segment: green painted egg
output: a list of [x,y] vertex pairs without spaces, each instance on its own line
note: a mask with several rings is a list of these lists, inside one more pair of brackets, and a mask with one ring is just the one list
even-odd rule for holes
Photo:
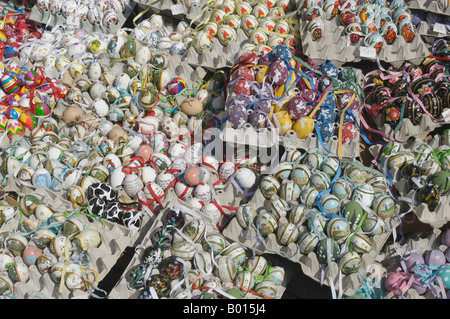
[[334,239],[330,238],[324,238],[320,240],[319,241],[316,248],[316,252],[317,258],[320,264],[328,264],[328,262],[334,262],[338,259],[340,251],[339,245],[338,244]]
[[319,241],[319,236],[314,233],[309,231],[305,231],[301,233],[300,232],[297,242],[299,249],[302,254],[307,255],[315,250],[316,247]]
[[344,219],[339,217],[332,217],[327,223],[326,228],[326,232],[329,237],[335,240],[338,244],[342,244],[347,238],[350,234],[351,230],[350,228],[350,224]]
[[126,59],[133,57],[136,53],[137,49],[137,45],[135,40],[130,38],[129,38],[120,49],[120,54],[121,58]]
[[448,263],[447,265],[441,268],[436,272],[436,276],[442,279],[443,286],[444,286],[446,290],[450,289],[450,266]]
[[342,214],[347,220],[352,228],[353,229],[357,227],[364,214],[364,210],[358,202],[351,200],[344,204],[344,205],[342,209]]
[[439,171],[430,176],[429,175],[428,181],[430,182],[438,188],[440,194],[442,194],[446,192],[450,189],[450,172],[446,171]]
[[361,264],[361,258],[358,253],[349,251],[348,251],[344,253],[343,253],[339,260],[339,267],[343,274],[348,275],[358,272]]
[[261,192],[266,199],[270,199],[273,195],[277,195],[281,185],[277,178],[276,178],[272,175],[268,175],[263,177],[260,184],[260,188]]
[[[225,289],[225,293],[231,296],[236,299],[243,299],[245,294],[243,291],[238,288],[230,288],[226,290]],[[224,296],[223,297],[224,299],[228,299],[228,297]]]
[[387,195],[381,195],[377,197],[376,197],[372,205],[373,210],[379,217],[384,219],[387,218],[391,217],[394,213],[396,208],[394,199],[391,196]]
[[13,296],[14,294],[14,284],[11,280],[7,275],[8,274],[3,274],[5,275],[0,275],[0,295],[9,295]]
[[30,194],[22,196],[19,200],[19,207],[22,213],[28,217],[34,214],[37,205],[41,203],[40,199],[34,195]]
[[352,180],[357,183],[364,183],[367,179],[368,175],[367,171],[363,169],[353,165],[349,164],[345,169],[345,175]]

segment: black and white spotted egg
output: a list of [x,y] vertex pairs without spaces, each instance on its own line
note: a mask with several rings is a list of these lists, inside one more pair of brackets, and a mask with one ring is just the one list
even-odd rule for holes
[[122,217],[123,211],[121,207],[119,202],[115,201],[111,202],[106,205],[104,214],[103,218],[104,218],[112,222],[118,223],[122,224]]
[[94,183],[89,186],[87,191],[88,195],[88,199],[94,198],[95,197],[100,198],[107,202],[109,202],[113,201],[117,199],[117,190],[116,190],[108,184],[104,183]]
[[88,207],[90,208],[91,213],[100,217],[103,217],[106,207],[107,204],[106,203],[102,198],[98,197],[94,197],[90,199],[88,203]]
[[138,231],[140,228],[142,224],[142,213],[137,210],[134,209],[130,210],[125,210],[122,215],[122,221],[121,223],[128,228],[132,230]]

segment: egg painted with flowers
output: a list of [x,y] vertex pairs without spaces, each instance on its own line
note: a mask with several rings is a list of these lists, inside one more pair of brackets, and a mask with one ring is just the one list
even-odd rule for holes
[[395,127],[398,123],[400,119],[400,111],[396,106],[392,105],[388,105],[384,110],[384,117],[385,123],[391,126],[391,127]]
[[354,122],[348,122],[347,124],[346,122],[342,128],[342,144],[344,145],[348,144],[356,138],[357,134],[357,128]]
[[247,123],[248,118],[247,111],[245,107],[245,106],[238,104],[234,103],[229,106],[227,110],[228,120],[235,127],[233,128],[238,128],[242,127],[245,123]]

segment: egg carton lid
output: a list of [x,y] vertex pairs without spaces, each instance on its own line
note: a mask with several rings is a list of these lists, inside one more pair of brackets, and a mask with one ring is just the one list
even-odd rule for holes
[[[133,268],[140,264],[140,250],[152,245],[149,234],[157,228],[163,225],[162,219],[165,213],[175,205],[179,207],[183,206],[191,211],[195,208],[178,199],[174,198],[158,216],[153,227],[145,237],[138,247],[137,245],[136,248],[135,253],[123,274],[115,286],[111,291],[108,297],[110,299],[136,299],[139,295],[140,290],[134,290],[129,288],[126,279],[126,277]],[[214,268],[213,264],[211,270],[202,275],[205,279],[218,280],[220,281],[212,272]],[[278,300],[282,296],[286,288],[285,283],[281,286],[277,286],[276,297]],[[195,269],[192,261],[185,261],[184,265],[188,270]],[[186,224],[197,217],[186,212],[185,216],[186,218]],[[174,233],[174,242],[181,240],[186,240],[177,232]],[[207,229],[206,235],[215,234],[221,233],[216,229]],[[163,259],[171,256],[170,248],[163,252]],[[251,293],[245,295],[244,299],[249,299],[256,298]],[[202,247],[201,243],[196,243],[197,251],[202,251]],[[178,280],[174,282],[172,287],[177,286],[180,281]],[[151,274],[157,274],[159,270],[153,269]],[[290,275],[288,271],[286,273],[286,279]],[[231,241],[226,244],[231,244]]]
[[151,0],[134,0],[140,7],[145,8],[150,8],[152,12],[166,16],[175,18],[181,20],[185,20],[190,22],[194,20],[193,25],[206,21],[210,16],[213,10],[211,7],[207,6],[208,1],[204,0],[199,1],[199,5],[187,8],[183,1],[179,0],[175,1]]
[[401,66],[406,60],[419,65],[421,61],[429,55],[428,49],[420,36],[415,36],[411,43],[406,42],[402,35],[397,36],[393,43],[389,45],[384,45],[377,56],[366,57],[361,48],[365,47],[363,37],[354,45],[347,43],[347,38],[342,35],[345,27],[340,24],[339,19],[325,20],[325,30],[322,37],[316,41],[313,40],[312,35],[307,29],[307,22],[303,13],[300,20],[300,36],[304,53],[309,57],[317,64],[321,64],[327,60],[331,61],[337,66],[352,62],[359,62],[363,60],[382,61],[386,62],[396,67]]
[[70,18],[68,19],[60,13],[53,15],[49,10],[44,12],[39,9],[37,5],[33,6],[30,13],[29,19],[37,23],[42,24],[46,26],[52,27],[60,25],[66,25],[70,28],[76,29],[80,28],[84,29],[88,33],[94,32],[109,33],[113,33],[120,29],[124,25],[128,18],[133,12],[136,5],[133,1],[129,1],[126,5],[125,11],[117,15],[118,21],[115,25],[113,25],[109,28],[103,25],[98,22],[94,25],[90,23],[88,19],[74,19]]
[[439,1],[429,0],[413,0],[408,3],[408,8],[410,9],[421,10],[438,14],[447,15],[445,16],[450,16],[450,6],[448,6],[444,11],[444,8],[440,5]]
[[[423,114],[420,121],[418,125],[414,125],[409,118],[404,117],[400,127],[394,136],[395,127],[394,130],[390,125],[383,122],[383,118],[382,114],[378,114],[377,116],[372,118],[374,121],[379,131],[383,133],[382,138],[386,141],[397,141],[404,142],[410,138],[424,138],[436,129],[448,123],[445,121],[436,121],[431,118],[428,114]],[[448,114],[445,112],[450,112],[448,107],[443,110],[443,114]]]
[[[243,229],[239,224],[236,218],[234,217],[223,233],[226,237],[247,247],[257,254],[270,254],[281,257],[283,259],[300,264],[301,268],[305,275],[322,284],[332,287],[346,295],[352,295],[356,293],[360,286],[359,274],[364,276],[368,268],[378,256],[384,245],[391,235],[393,230],[398,224],[397,217],[401,208],[396,204],[396,214],[392,217],[384,221],[388,228],[383,234],[372,236],[373,245],[371,251],[362,255],[361,260],[360,272],[349,275],[343,275],[339,270],[338,264],[334,262],[324,267],[319,262],[314,251],[305,256],[300,252],[296,243],[291,243],[287,246],[279,243],[275,233],[269,234],[266,238],[262,238],[256,231],[254,227]],[[265,211],[268,201],[258,188],[249,204],[256,209],[258,213]],[[282,217],[279,223],[288,222],[286,218]],[[300,230],[306,230],[306,226],[300,226]]]

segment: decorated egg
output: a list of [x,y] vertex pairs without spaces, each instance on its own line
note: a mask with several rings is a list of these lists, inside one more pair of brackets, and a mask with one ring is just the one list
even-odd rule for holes
[[350,224],[344,219],[339,217],[333,217],[327,222],[326,229],[327,235],[331,238],[335,240],[338,244],[342,244],[347,238],[350,234],[351,230],[350,228]]
[[370,208],[371,207],[375,197],[375,193],[373,187],[370,185],[366,183],[360,183],[354,190],[351,199],[360,203],[361,205],[362,206]]
[[438,187],[432,184],[429,184],[419,189],[417,197],[419,202],[419,204],[423,203],[427,205],[429,211],[433,211],[436,209],[440,202],[440,195]]
[[272,233],[274,233],[278,226],[278,224],[277,220],[274,215],[265,211],[259,214],[256,219],[255,224],[257,229],[262,236],[266,236]]
[[319,241],[319,239],[318,235],[313,232],[311,232],[307,230],[303,231],[299,235],[297,242],[301,253],[305,255],[307,255],[315,250],[317,245]]
[[263,194],[265,198],[269,199],[274,195],[278,194],[278,190],[280,189],[281,185],[277,178],[276,178],[272,175],[265,175],[261,181],[260,186],[261,193]]
[[206,225],[204,220],[202,219],[196,219],[186,224],[183,229],[183,233],[187,236],[193,241],[195,242],[199,242],[203,239],[206,229]]
[[347,251],[340,256],[339,261],[339,267],[343,273],[343,274],[348,275],[358,272],[359,269],[361,265],[361,258],[358,253],[349,251]]
[[202,246],[205,251],[208,251],[212,250],[213,254],[216,255],[220,254],[229,244],[223,235],[219,234],[211,234],[206,236],[203,240],[203,242]]
[[362,231],[368,235],[371,236],[379,235],[383,233],[385,231],[386,227],[386,226],[382,219],[377,216],[378,215],[369,214],[364,221],[361,227]]
[[255,286],[254,291],[259,294],[264,296],[266,298],[272,299],[276,298],[277,294],[277,290],[275,285],[273,282],[266,280],[259,283]]
[[278,239],[282,245],[289,245],[289,244],[297,241],[299,235],[299,231],[297,225],[289,222],[285,223],[278,226],[276,235]]
[[240,226],[245,229],[249,227],[254,221],[257,215],[256,211],[253,207],[248,204],[244,204],[239,206],[237,210],[235,215]]

